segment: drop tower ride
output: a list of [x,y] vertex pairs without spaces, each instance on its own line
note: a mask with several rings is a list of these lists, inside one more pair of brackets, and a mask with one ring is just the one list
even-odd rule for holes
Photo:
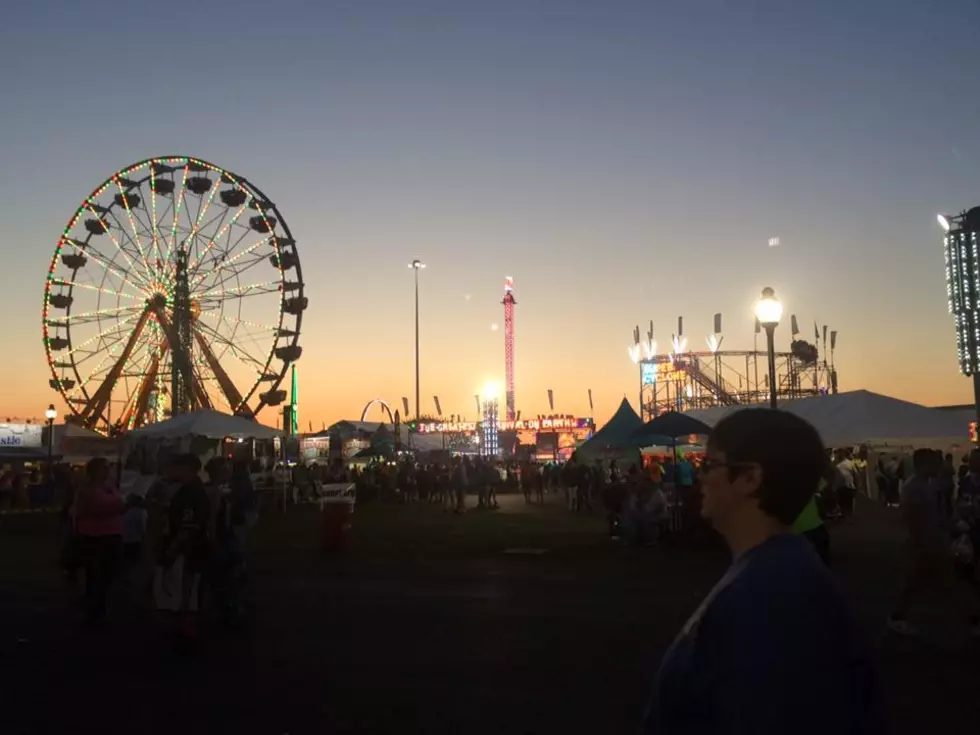
[[514,308],[517,303],[513,291],[513,278],[508,276],[505,280],[503,301],[504,309],[505,335],[504,334],[505,346],[506,419],[513,422],[516,418],[515,395],[514,360]]

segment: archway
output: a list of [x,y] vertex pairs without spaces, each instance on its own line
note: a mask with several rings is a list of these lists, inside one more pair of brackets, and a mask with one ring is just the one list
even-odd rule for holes
[[388,404],[383,399],[375,398],[368,402],[362,411],[361,422],[366,422],[369,411],[376,404],[380,404],[381,408],[387,415],[389,422],[393,424],[394,420],[393,413]]

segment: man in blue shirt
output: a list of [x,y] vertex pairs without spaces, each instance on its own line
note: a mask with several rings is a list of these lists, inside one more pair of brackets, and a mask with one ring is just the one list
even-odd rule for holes
[[831,733],[874,735],[886,732],[884,711],[874,662],[840,586],[805,538],[791,533],[789,528],[809,501],[827,467],[821,440],[812,426],[792,414],[766,409],[747,409],[728,416],[713,429],[702,468],[702,514],[725,540],[733,554],[733,564],[688,621],[661,662],[653,701],[645,722],[645,732],[659,735],[724,733],[732,735],[827,735]]

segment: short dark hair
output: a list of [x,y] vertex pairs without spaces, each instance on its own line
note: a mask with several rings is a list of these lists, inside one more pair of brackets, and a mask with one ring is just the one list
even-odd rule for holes
[[786,525],[791,525],[810,501],[824,475],[828,462],[822,440],[814,427],[802,418],[784,411],[758,408],[740,410],[727,416],[716,424],[709,438],[709,445],[725,453],[726,460],[731,466],[729,471],[733,478],[745,470],[738,464],[758,464],[761,468],[762,481],[756,493],[761,511]]
[[90,479],[93,479],[103,473],[108,474],[109,470],[109,463],[107,459],[103,457],[96,457],[91,459],[86,463],[85,472],[86,476]]
[[914,450],[912,458],[914,471],[927,471],[935,466],[935,455],[932,449],[921,448]]
[[199,457],[192,453],[184,453],[176,456],[172,461],[174,467],[180,467],[188,469],[194,472],[200,472],[202,466]]

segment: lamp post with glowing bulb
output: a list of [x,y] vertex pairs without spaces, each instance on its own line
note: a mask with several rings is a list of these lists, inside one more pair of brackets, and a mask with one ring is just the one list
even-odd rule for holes
[[57,412],[53,404],[50,404],[45,413],[45,417],[47,421],[48,437],[47,478],[49,482],[53,480],[53,450],[54,436],[53,431],[54,423],[57,417]]
[[782,304],[771,287],[765,287],[755,306],[755,315],[761,326],[766,331],[768,356],[770,393],[770,407],[774,410],[777,406],[777,387],[775,365],[774,331],[780,321],[783,310]]
[[414,271],[415,291],[415,402],[414,406],[415,410],[415,417],[418,421],[420,414],[420,396],[419,359],[419,270],[426,268],[426,264],[415,258],[408,266]]

